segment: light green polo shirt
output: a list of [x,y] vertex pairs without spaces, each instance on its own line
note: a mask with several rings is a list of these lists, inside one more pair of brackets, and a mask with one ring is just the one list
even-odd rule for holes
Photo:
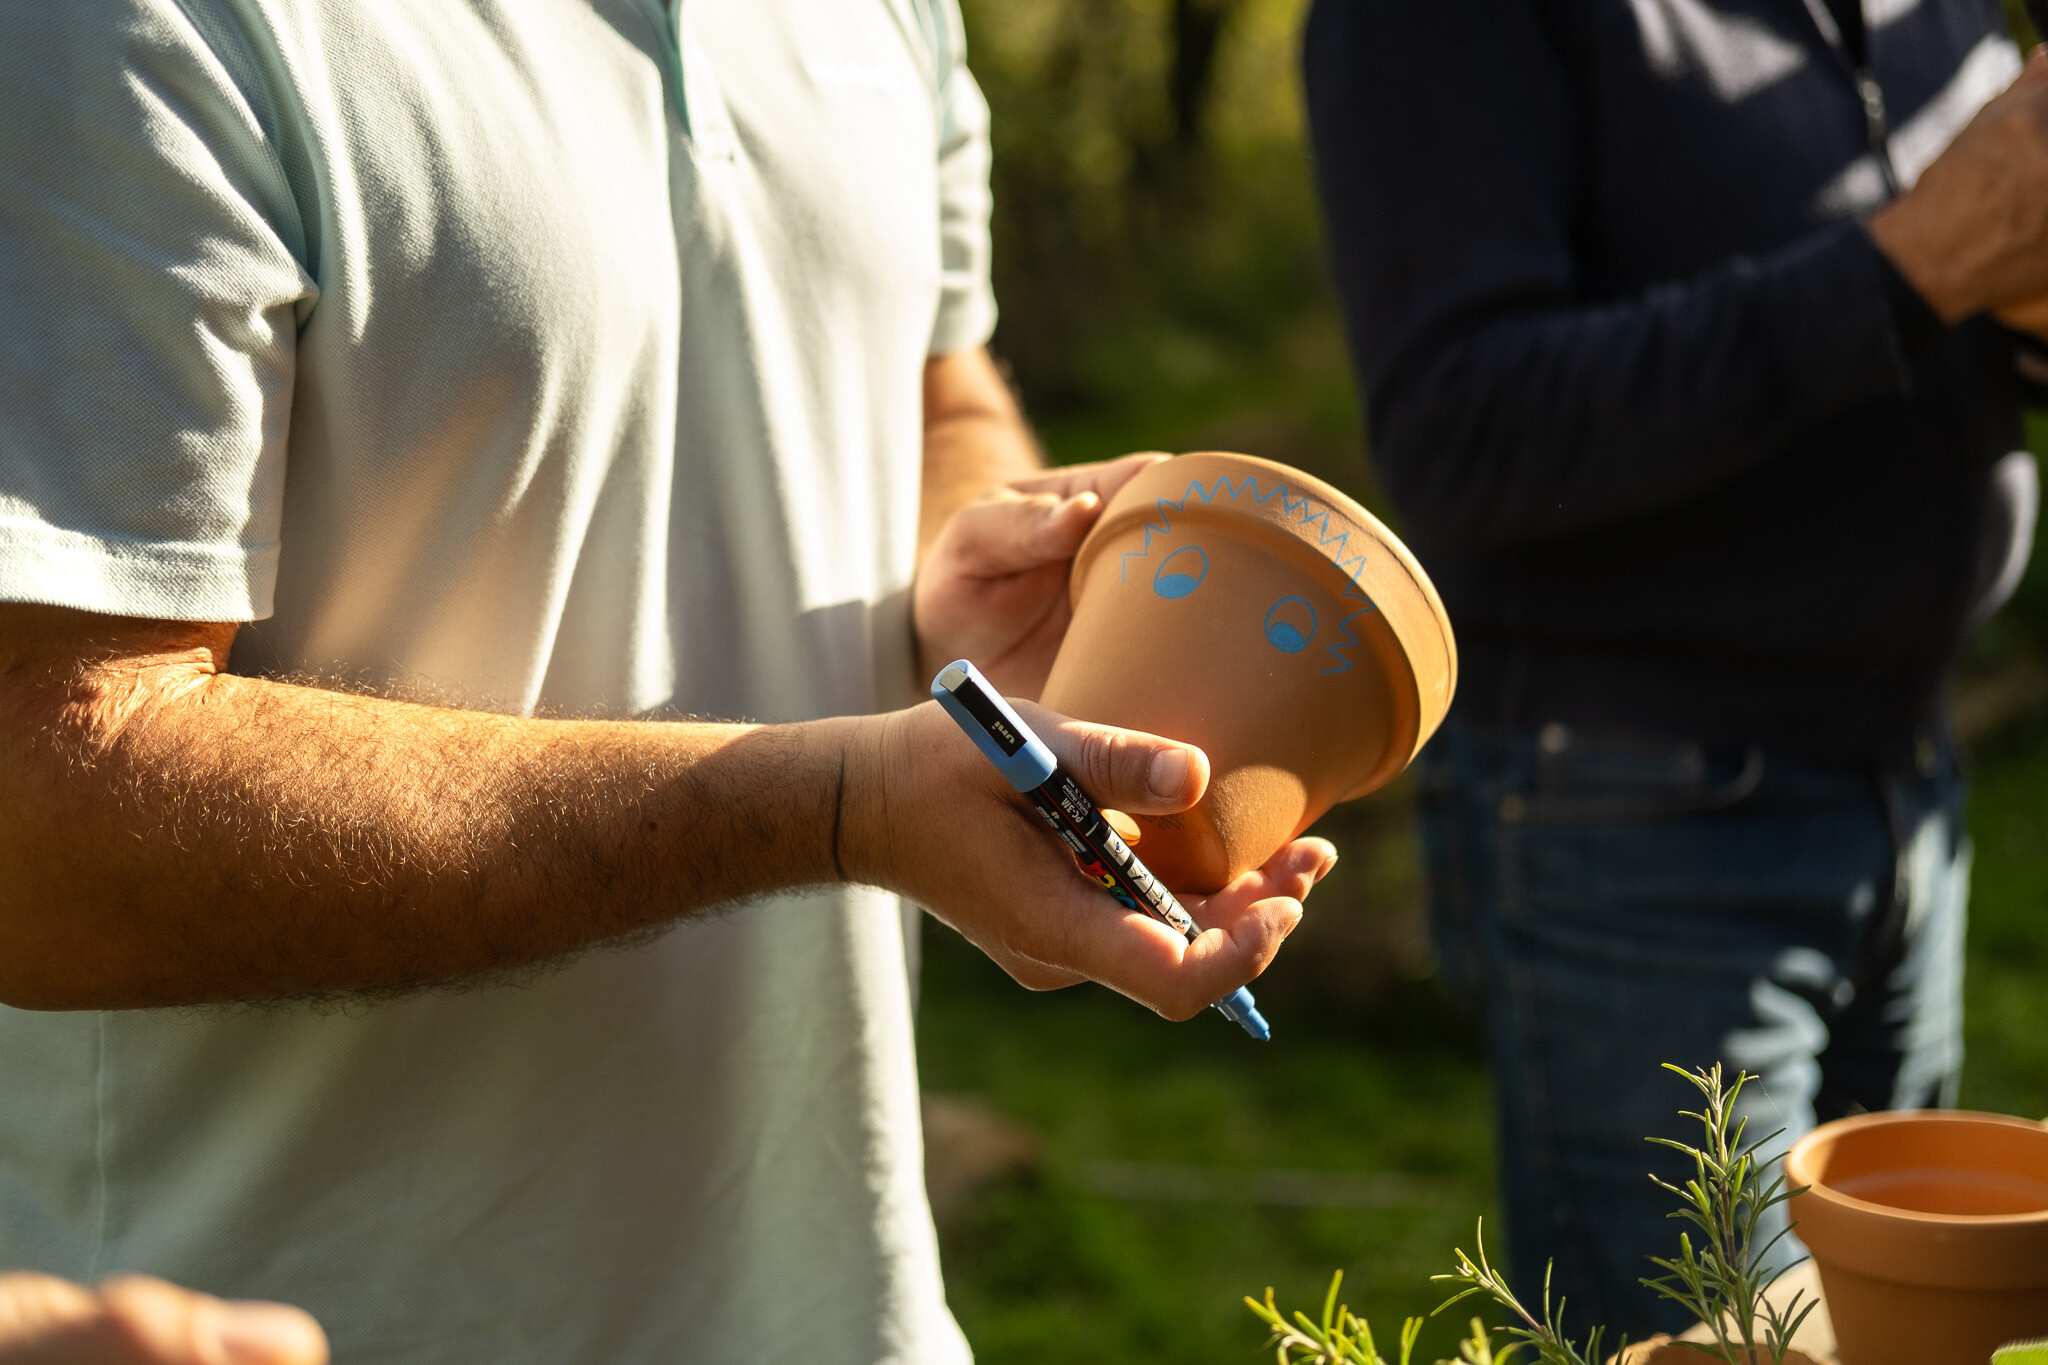
[[[901,682],[920,472],[920,375],[926,356],[978,345],[990,332],[986,112],[947,0],[597,0],[0,0],[0,597],[157,618],[244,621],[235,670],[340,672],[512,711],[655,708],[780,720],[875,710]],[[83,1278],[140,1268],[223,1294],[287,1299],[316,1312],[347,1362],[962,1361],[967,1356],[944,1304],[923,1190],[904,948],[894,899],[855,888],[794,896],[686,924],[651,947],[595,954],[534,985],[322,1012],[0,1014],[0,1259]]]

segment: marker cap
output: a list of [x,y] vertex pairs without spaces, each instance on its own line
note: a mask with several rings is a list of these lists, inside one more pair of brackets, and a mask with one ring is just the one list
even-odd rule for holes
[[1246,1032],[1258,1041],[1270,1041],[1270,1029],[1268,1023],[1256,1007],[1254,1000],[1248,989],[1240,987],[1229,996],[1216,1002],[1214,1007],[1238,1023]]
[[1058,766],[1051,751],[969,661],[961,658],[943,668],[931,684],[931,695],[941,704],[1017,791],[1029,792],[1049,782]]

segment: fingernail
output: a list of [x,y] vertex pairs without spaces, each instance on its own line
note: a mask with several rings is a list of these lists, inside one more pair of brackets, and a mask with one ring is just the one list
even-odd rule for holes
[[1339,855],[1333,851],[1320,865],[1314,875],[1314,881],[1318,883],[1332,870],[1339,860]]
[[260,1303],[222,1303],[215,1314],[215,1335],[228,1360],[259,1365],[305,1365],[325,1358],[324,1338],[314,1320],[303,1311],[280,1304]]
[[1189,775],[1189,757],[1185,750],[1173,748],[1162,750],[1156,754],[1149,764],[1148,781],[1153,795],[1162,799],[1177,799],[1183,794]]

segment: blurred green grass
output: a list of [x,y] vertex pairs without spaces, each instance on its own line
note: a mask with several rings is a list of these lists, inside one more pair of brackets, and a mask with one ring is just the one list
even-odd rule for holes
[[[941,1228],[949,1300],[984,1365],[1109,1362],[1240,1365],[1263,1358],[1263,1333],[1238,1300],[1274,1285],[1284,1306],[1316,1306],[1333,1269],[1346,1271],[1346,1298],[1389,1338],[1404,1317],[1439,1301],[1427,1277],[1448,1268],[1452,1244],[1469,1246],[1475,1218],[1492,1210],[1490,1112],[1482,1058],[1464,1027],[1415,976],[1363,971],[1348,1009],[1325,979],[1283,975],[1298,938],[1259,993],[1276,1025],[1272,1044],[1253,1045],[1218,1016],[1173,1026],[1094,986],[1032,996],[949,931],[928,925],[919,1036],[926,1090],[977,1096],[1039,1136],[1042,1154],[1034,1173],[984,1189]],[[1975,757],[1971,825],[1977,851],[1968,969],[1966,1107],[2048,1116],[2048,717],[2034,716],[1987,739]],[[1387,1208],[1302,1208],[1238,1201],[1116,1197],[1098,1189],[1104,1161],[1240,1169],[1399,1173],[1413,1179],[1413,1198]],[[1372,917],[1356,894],[1326,883],[1311,918]],[[1450,1353],[1459,1311],[1432,1322],[1420,1358]],[[1413,857],[1397,824],[1379,857]]]
[[1966,992],[1966,1057],[1960,1103],[1966,1107],[2038,1117],[2048,1116],[2048,716],[2037,713],[1981,741],[1973,758],[1971,828],[1975,849]]
[[[1391,1323],[1432,1303],[1428,1275],[1448,1268],[1451,1242],[1470,1244],[1473,1218],[1489,1206],[1491,1171],[1483,1065],[1454,1020],[1391,1044],[1353,1026],[1323,1027],[1268,990],[1260,994],[1277,1026],[1271,1045],[1253,1044],[1218,1015],[1175,1027],[1096,987],[1028,996],[950,931],[929,929],[919,1039],[927,1090],[974,1093],[1041,1136],[1042,1157],[1033,1175],[982,1192],[942,1230],[949,1298],[982,1362],[1245,1361],[1256,1358],[1264,1334],[1239,1301],[1274,1284],[1284,1303],[1319,1302],[1333,1268],[1345,1267],[1353,1307]],[[1216,1168],[1400,1172],[1414,1180],[1411,1195],[1386,1208],[1276,1206],[1243,1201],[1113,1197],[1094,1188],[1104,1161]],[[1452,1333],[1444,1329],[1432,1343],[1448,1352]]]

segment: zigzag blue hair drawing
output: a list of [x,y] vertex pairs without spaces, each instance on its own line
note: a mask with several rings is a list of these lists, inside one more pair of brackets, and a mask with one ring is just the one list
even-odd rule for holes
[[1338,621],[1335,628],[1336,638],[1324,648],[1336,663],[1318,671],[1325,674],[1349,671],[1354,662],[1340,651],[1360,642],[1350,628],[1352,622],[1378,608],[1358,586],[1357,580],[1365,565],[1365,549],[1348,559],[1343,557],[1350,531],[1331,533],[1329,511],[1305,495],[1291,495],[1285,484],[1276,484],[1260,494],[1254,475],[1245,476],[1238,487],[1228,475],[1218,477],[1213,488],[1205,488],[1200,478],[1192,481],[1179,500],[1162,497],[1155,500],[1155,520],[1146,520],[1140,549],[1124,553],[1120,561],[1120,580],[1127,580],[1128,560],[1147,556],[1155,532],[1162,537],[1172,534],[1172,513],[1183,511],[1189,498],[1198,497],[1206,504],[1223,495],[1234,501],[1249,493],[1254,506],[1279,497],[1283,513],[1305,527],[1319,520],[1318,545],[1328,553],[1334,566],[1348,572],[1340,596],[1363,603],[1363,607]]

